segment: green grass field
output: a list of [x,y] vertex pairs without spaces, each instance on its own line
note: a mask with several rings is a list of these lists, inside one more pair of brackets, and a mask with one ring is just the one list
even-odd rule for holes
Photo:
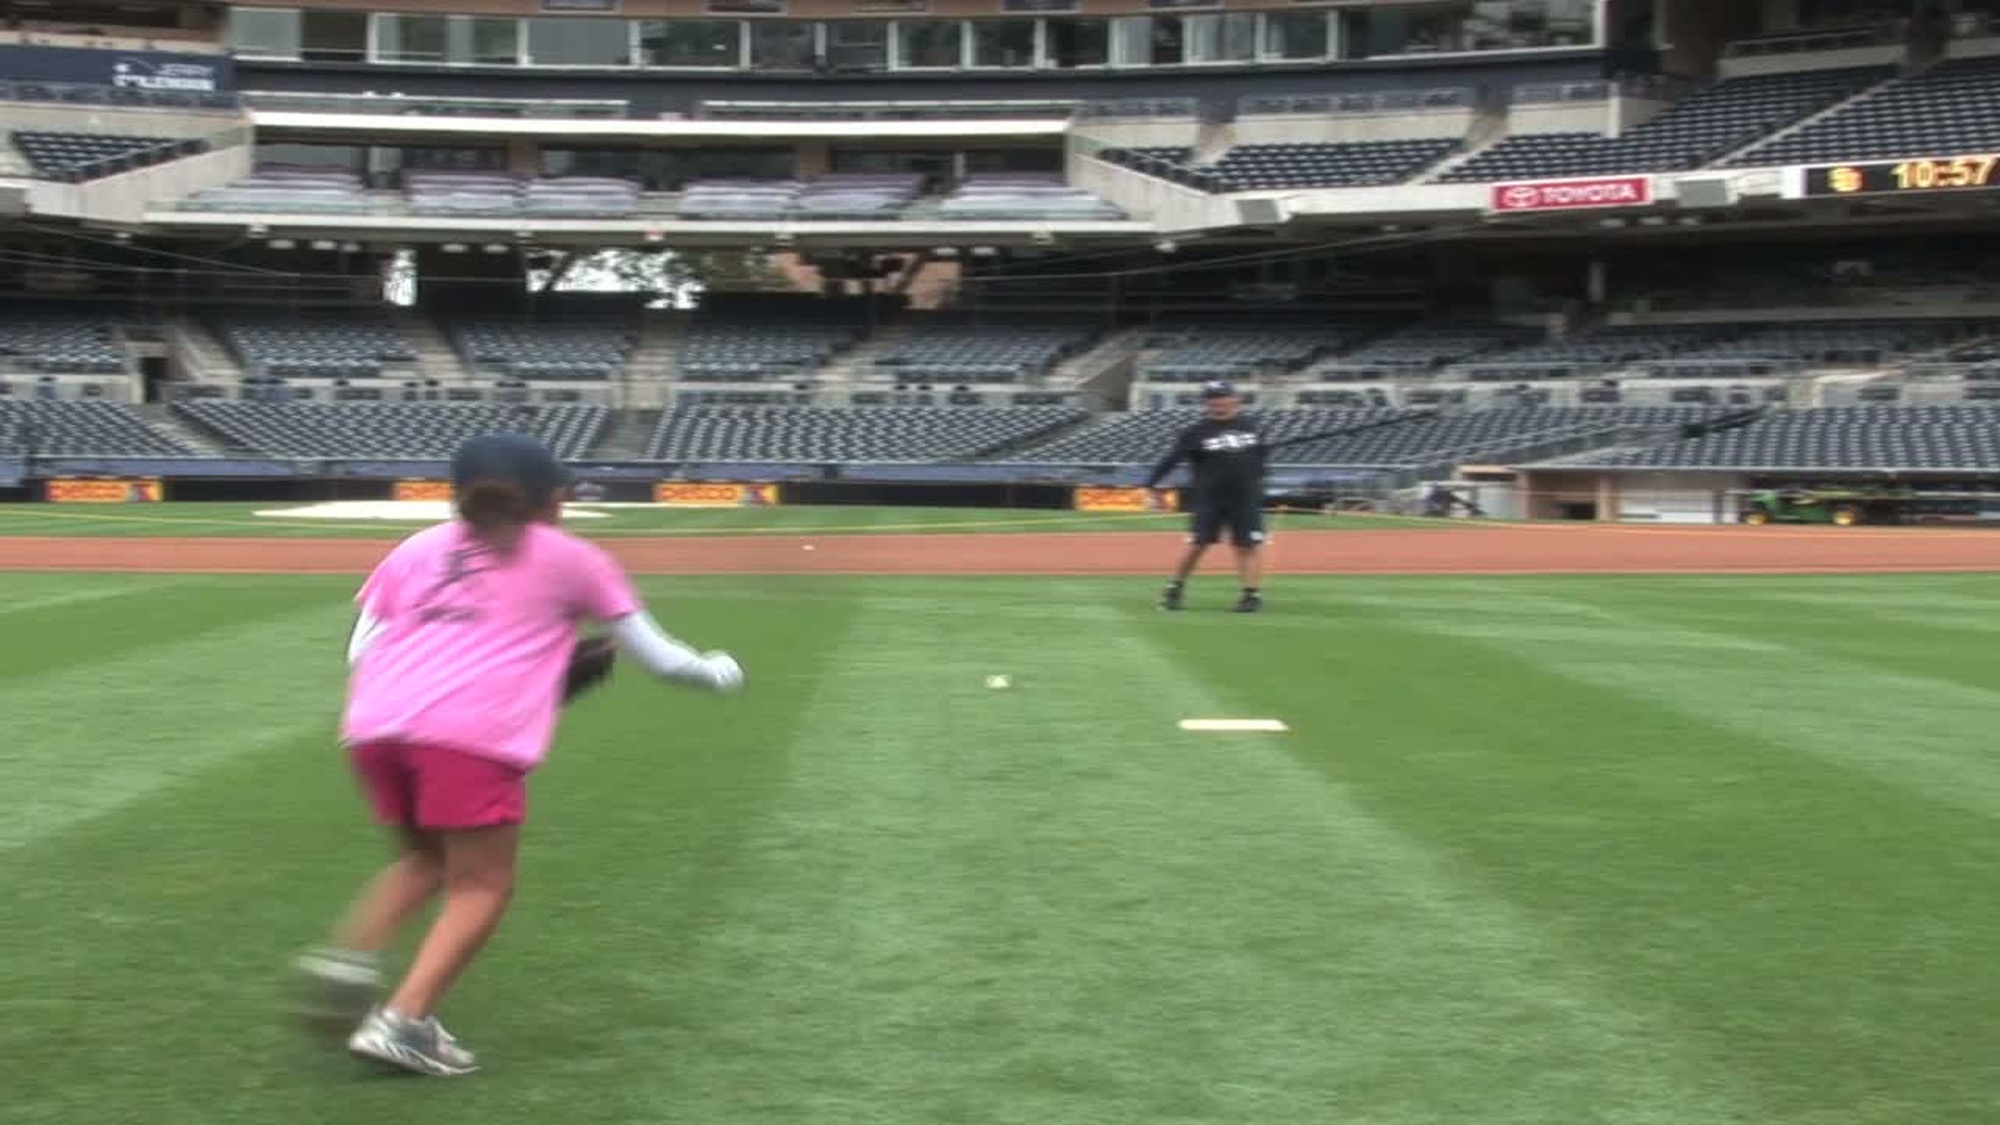
[[[0,695],[9,724],[0,773],[16,811],[0,823],[1,1122],[563,1125],[928,1125],[1200,1122],[1221,1125],[1902,1125],[1992,1122],[2000,1042],[1999,759],[1988,744],[2000,722],[2000,577],[1279,580],[1265,617],[1229,616],[1223,579],[1196,585],[1194,612],[1157,614],[1149,580],[681,579],[645,583],[670,628],[743,657],[752,688],[726,701],[661,688],[627,672],[575,710],[537,783],[517,912],[444,1013],[490,1069],[460,1084],[383,1079],[296,1036],[277,1018],[285,960],[320,932],[382,854],[333,746],[350,580],[0,574]],[[1289,735],[1186,735],[1182,717],[1280,717]]]
[[[812,507],[677,509],[642,507],[604,509],[604,518],[570,520],[570,529],[599,538],[687,535],[796,534],[1017,533],[1089,531],[1156,531],[1180,526],[1185,516],[952,508],[870,507]],[[0,535],[142,537],[149,536],[397,538],[425,525],[419,520],[270,518],[259,513],[308,505],[275,503],[174,503],[151,505],[0,505]],[[1380,527],[1450,527],[1447,521],[1380,515],[1330,517],[1319,513],[1273,516],[1274,529]]]

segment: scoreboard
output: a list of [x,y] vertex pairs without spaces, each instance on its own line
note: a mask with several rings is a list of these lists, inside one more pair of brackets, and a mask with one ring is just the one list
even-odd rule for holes
[[1807,197],[1832,197],[1856,195],[1892,195],[2000,188],[2000,153],[1814,166],[1806,168],[1804,191]]

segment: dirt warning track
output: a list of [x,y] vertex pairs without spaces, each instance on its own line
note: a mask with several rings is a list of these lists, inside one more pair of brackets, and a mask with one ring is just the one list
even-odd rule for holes
[[[2000,533],[1968,529],[1897,529],[1646,527],[1576,524],[1287,532],[1273,539],[1267,559],[1274,574],[1555,574],[1634,573],[1777,574],[1901,572],[1964,572],[2000,570]],[[638,574],[875,575],[1154,575],[1169,568],[1180,546],[1176,536],[1127,533],[676,537],[607,541],[606,547]],[[157,538],[133,539],[0,537],[0,570],[279,574],[353,574],[369,570],[390,546],[386,541],[353,539]],[[1218,551],[1211,565],[1227,565],[1226,551]]]

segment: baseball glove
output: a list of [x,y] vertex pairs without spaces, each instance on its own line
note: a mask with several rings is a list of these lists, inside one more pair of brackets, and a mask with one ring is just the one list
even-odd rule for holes
[[611,639],[603,637],[578,639],[573,649],[564,682],[563,702],[568,703],[597,686],[611,674],[616,659],[616,647]]

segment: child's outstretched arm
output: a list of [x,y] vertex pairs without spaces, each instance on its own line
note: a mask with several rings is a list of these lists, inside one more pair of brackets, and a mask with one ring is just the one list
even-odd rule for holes
[[652,675],[662,679],[690,683],[720,692],[734,691],[742,685],[745,675],[736,660],[725,652],[701,653],[664,632],[647,611],[641,610],[609,622],[610,633],[621,650],[628,654]]
[[384,623],[365,610],[359,614],[349,640],[347,651],[347,659],[350,666],[354,665],[379,633]]

